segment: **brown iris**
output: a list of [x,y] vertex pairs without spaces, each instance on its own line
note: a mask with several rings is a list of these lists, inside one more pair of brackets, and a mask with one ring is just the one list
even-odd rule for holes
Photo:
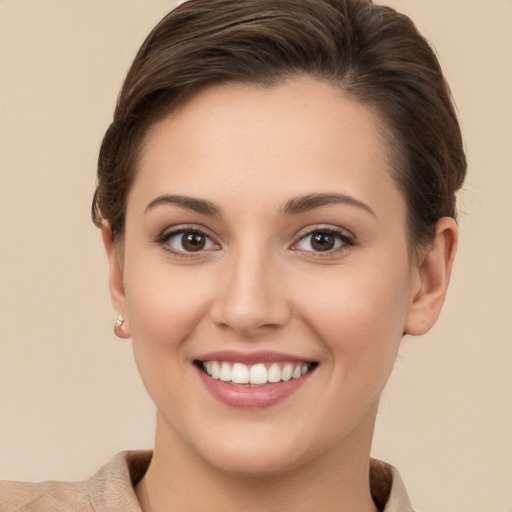
[[333,249],[335,245],[336,240],[334,235],[329,233],[323,232],[319,232],[312,235],[311,242],[311,247],[316,251],[327,251]]
[[198,232],[187,232],[183,234],[181,243],[183,248],[188,252],[196,252],[204,249],[206,242],[206,236]]

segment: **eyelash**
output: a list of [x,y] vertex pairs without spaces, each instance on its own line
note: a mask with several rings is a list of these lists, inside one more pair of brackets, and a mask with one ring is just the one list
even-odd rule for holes
[[204,248],[198,251],[188,251],[184,250],[182,251],[174,249],[169,245],[169,240],[180,235],[188,234],[199,235],[203,237],[218,248],[218,244],[203,230],[195,226],[184,226],[177,229],[165,232],[158,238],[157,243],[163,247],[167,251],[178,257],[191,258],[204,252]]
[[[349,234],[344,230],[331,227],[317,227],[302,234],[297,241],[292,244],[291,249],[300,252],[312,254],[316,257],[325,257],[342,251],[357,244],[356,236]],[[182,251],[174,249],[169,245],[169,240],[180,235],[187,234],[199,235],[205,238],[212,244],[218,247],[220,246],[203,230],[195,226],[185,226],[171,231],[165,232],[158,238],[157,243],[165,248],[163,249],[176,256],[188,258],[193,257],[202,253],[210,249],[201,249],[197,251]],[[293,248],[308,238],[318,234],[331,235],[337,239],[341,244],[337,247],[324,251],[320,251],[297,249]]]
[[295,250],[314,255],[314,257],[327,257],[344,250],[357,244],[357,240],[355,236],[351,234],[349,234],[344,230],[332,227],[317,227],[301,235],[298,241],[294,243],[292,247],[296,246],[303,241],[318,234],[326,235],[331,235],[337,239],[340,243],[338,247],[324,251],[312,251],[297,249],[293,249]]

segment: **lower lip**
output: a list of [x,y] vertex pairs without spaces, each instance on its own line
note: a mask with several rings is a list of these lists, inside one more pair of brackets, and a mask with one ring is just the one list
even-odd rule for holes
[[311,371],[300,378],[278,383],[252,387],[240,385],[234,385],[211,377],[198,368],[197,370],[203,383],[212,396],[222,403],[231,407],[246,409],[259,409],[272,406],[284,400],[299,390],[308,379],[310,375]]

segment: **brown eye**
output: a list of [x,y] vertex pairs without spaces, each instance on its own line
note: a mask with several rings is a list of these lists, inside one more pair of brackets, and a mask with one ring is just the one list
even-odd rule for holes
[[294,245],[294,249],[306,252],[320,253],[325,252],[335,252],[345,246],[349,246],[354,245],[354,240],[344,232],[332,229],[319,229],[304,236]]
[[189,252],[193,252],[203,250],[206,244],[206,238],[203,234],[199,233],[183,233],[181,243],[184,249]]
[[333,249],[335,246],[336,241],[335,236],[329,233],[317,233],[311,236],[311,247],[316,251],[327,251]]
[[170,233],[163,238],[162,242],[169,247],[172,252],[185,254],[188,253],[196,253],[201,251],[214,249],[216,245],[209,236],[199,231],[188,230],[190,231],[177,231]]

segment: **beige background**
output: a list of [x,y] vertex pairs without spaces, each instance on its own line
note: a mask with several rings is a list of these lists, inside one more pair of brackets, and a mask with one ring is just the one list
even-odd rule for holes
[[[90,474],[117,450],[151,446],[154,423],[153,407],[140,384],[128,342],[117,341],[112,334],[113,313],[107,292],[107,274],[99,234],[89,221],[89,205],[94,185],[95,162],[101,137],[109,122],[117,91],[133,55],[147,32],[174,3],[169,0],[0,0],[0,477],[20,479],[78,479]],[[512,0],[391,0],[383,2],[409,14],[438,50],[458,104],[470,162],[470,175],[461,197],[461,245],[450,292],[440,323],[424,338],[406,339],[393,376],[383,396],[373,454],[399,466],[416,506],[424,512],[512,512],[512,321],[512,149]]]

